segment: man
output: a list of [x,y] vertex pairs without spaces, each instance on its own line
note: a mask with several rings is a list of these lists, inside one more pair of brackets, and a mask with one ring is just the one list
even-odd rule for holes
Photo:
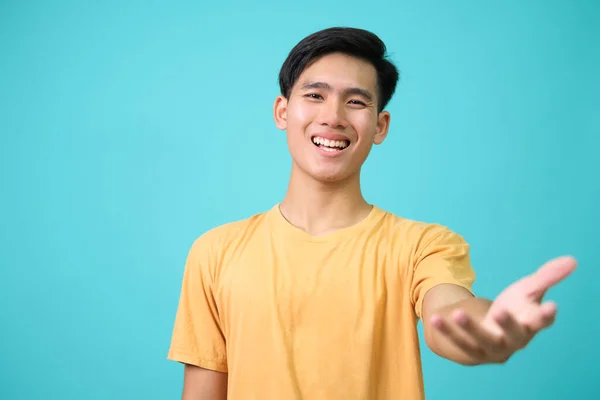
[[550,303],[540,303],[546,290],[572,273],[576,262],[568,256],[552,260],[533,274],[514,283],[493,301],[475,297],[471,290],[475,275],[470,263],[468,244],[458,234],[443,226],[401,218],[368,203],[361,194],[360,169],[374,144],[382,144],[389,130],[390,114],[384,110],[395,90],[399,72],[386,58],[386,48],[379,38],[366,30],[333,27],[310,35],[293,48],[280,71],[281,94],[274,102],[274,117],[277,127],[286,131],[293,164],[287,192],[282,202],[266,212],[212,229],[199,237],[190,249],[168,358],[185,364],[183,399],[423,399],[424,389],[420,359],[417,323],[422,318],[426,343],[434,353],[464,365],[505,362],[515,351],[523,348],[537,332],[553,323],[557,307]]

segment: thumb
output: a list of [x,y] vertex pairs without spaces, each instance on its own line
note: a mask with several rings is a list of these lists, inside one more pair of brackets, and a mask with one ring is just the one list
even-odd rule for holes
[[547,262],[535,272],[527,278],[527,292],[531,295],[540,297],[551,287],[557,284],[566,278],[575,270],[577,263],[573,257],[569,256],[563,256],[551,260]]

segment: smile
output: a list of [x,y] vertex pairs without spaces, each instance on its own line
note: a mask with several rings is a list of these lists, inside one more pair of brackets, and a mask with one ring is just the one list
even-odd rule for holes
[[350,140],[331,140],[323,138],[319,136],[314,136],[312,139],[313,144],[325,151],[330,152],[339,152],[347,148],[350,144]]

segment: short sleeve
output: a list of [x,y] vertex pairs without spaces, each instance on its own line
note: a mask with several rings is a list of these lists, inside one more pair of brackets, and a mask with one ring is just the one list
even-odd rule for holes
[[186,260],[178,307],[176,314],[168,356],[168,359],[175,361],[221,372],[227,372],[227,364],[225,340],[219,321],[218,309],[213,292],[213,285],[212,272],[215,268],[211,250],[212,244],[206,236],[202,236],[194,242]]
[[473,293],[472,287],[476,276],[471,264],[469,251],[470,247],[463,237],[445,227],[432,224],[429,228],[425,229],[417,247],[413,268],[413,273],[410,290],[412,303],[417,317],[421,318],[423,300],[428,290],[439,284],[454,284],[462,287]]

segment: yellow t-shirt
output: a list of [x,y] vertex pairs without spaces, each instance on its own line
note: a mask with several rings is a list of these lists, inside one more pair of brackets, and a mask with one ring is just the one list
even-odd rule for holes
[[200,236],[193,244],[186,263],[179,306],[177,312],[168,359],[228,373],[228,399],[285,400],[424,399],[424,392],[417,324],[424,296],[428,289],[440,283],[454,283],[470,290],[476,276],[470,265],[468,245],[461,236],[443,226],[401,218],[374,206],[368,217],[355,225],[321,237],[314,237],[291,225],[275,206],[267,212],[217,227]]

